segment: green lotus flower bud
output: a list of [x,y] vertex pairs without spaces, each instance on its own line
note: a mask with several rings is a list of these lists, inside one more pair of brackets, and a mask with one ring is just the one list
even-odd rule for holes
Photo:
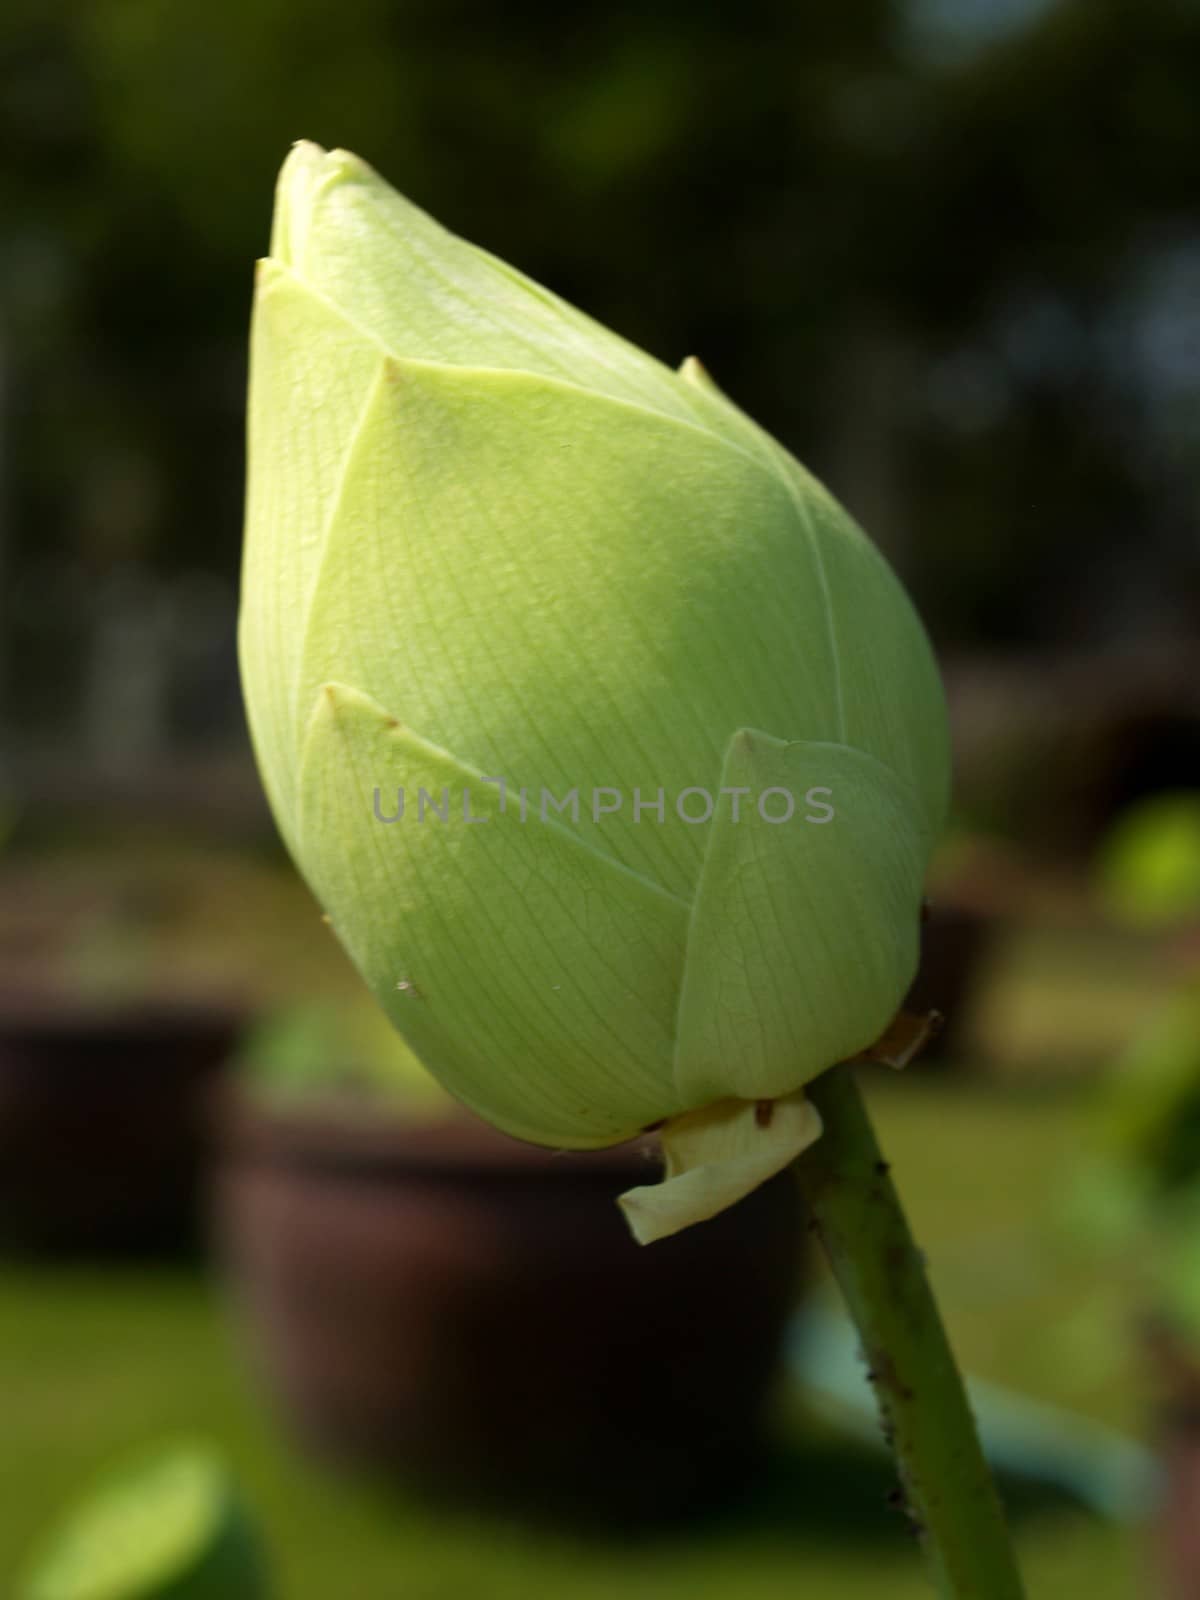
[[674,373],[404,201],[355,156],[299,144],[280,175],[271,255],[260,267],[254,314],[241,653],[246,702],[263,779],[286,842],[341,939],[413,1051],[455,1095],[510,1134],[555,1147],[604,1147],[662,1122],[668,1179],[624,1197],[634,1233],[648,1240],[714,1213],[781,1168],[820,1132],[802,1088],[818,1073],[867,1046],[888,1025],[916,969],[921,882],[947,799],[947,731],[941,687],[921,625],[885,561],[822,487],[711,384],[694,361]]

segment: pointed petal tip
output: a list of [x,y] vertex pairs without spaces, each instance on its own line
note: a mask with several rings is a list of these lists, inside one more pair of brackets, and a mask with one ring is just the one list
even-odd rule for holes
[[351,181],[368,181],[373,183],[384,184],[383,180],[371,165],[355,153],[338,146],[325,154],[325,170],[331,176]]
[[334,681],[327,681],[318,687],[312,714],[312,718],[326,718],[338,726],[346,726],[360,718],[389,730],[400,729],[400,720],[369,695],[355,687]]
[[300,140],[293,144],[280,169],[275,190],[275,205],[269,254],[278,261],[295,269],[302,262],[311,213],[312,197],[319,180],[326,153],[322,147],[310,141]]
[[697,356],[688,355],[678,369],[679,376],[695,387],[712,392],[719,392],[708,370]]
[[323,190],[338,183],[359,183],[386,187],[370,165],[351,152],[338,148],[329,151],[313,141],[301,139],[293,144],[281,168],[276,185],[275,212],[270,249],[271,256],[298,271],[302,269],[316,201]]
[[735,731],[729,742],[728,751],[735,756],[743,758],[753,757],[763,752],[777,753],[786,751],[795,741],[787,740],[757,728],[743,726]]
[[900,1071],[908,1066],[940,1032],[944,1023],[943,1015],[935,1009],[918,1015],[902,1008],[877,1040],[850,1059],[858,1061],[879,1063]]

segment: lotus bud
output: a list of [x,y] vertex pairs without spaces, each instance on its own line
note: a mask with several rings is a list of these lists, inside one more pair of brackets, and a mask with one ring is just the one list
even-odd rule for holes
[[827,492],[688,361],[675,373],[498,260],[447,232],[351,154],[298,144],[280,176],[270,257],[260,263],[253,319],[247,520],[240,639],[245,699],[263,781],[285,840],[342,942],[416,1056],[460,1100],[513,1136],[555,1147],[606,1147],[660,1124],[668,1174],[623,1198],[633,1232],[644,1242],[716,1213],[782,1168],[820,1133],[804,1085],[887,1029],[916,970],[921,883],[948,796],[947,726],[940,680],[914,609],[880,554]]

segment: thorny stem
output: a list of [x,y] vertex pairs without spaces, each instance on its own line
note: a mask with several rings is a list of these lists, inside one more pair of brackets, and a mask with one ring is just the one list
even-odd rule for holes
[[966,1394],[916,1247],[850,1066],[833,1068],[810,1086],[810,1097],[823,1118],[824,1132],[795,1164],[813,1230],[820,1239],[859,1333],[879,1407],[883,1430],[898,1467],[906,1508],[944,1600],[1022,1600],[1023,1590],[1000,1502],[983,1455]]

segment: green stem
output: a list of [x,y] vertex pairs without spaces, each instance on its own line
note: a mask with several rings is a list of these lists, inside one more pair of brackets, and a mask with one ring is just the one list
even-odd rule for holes
[[915,1245],[851,1069],[841,1065],[814,1082],[809,1092],[824,1121],[824,1133],[795,1163],[813,1229],[820,1238],[859,1333],[887,1439],[896,1460],[909,1515],[920,1538],[930,1568],[946,1600],[1021,1600],[1023,1590],[1001,1506],[981,1449],[965,1390]]

